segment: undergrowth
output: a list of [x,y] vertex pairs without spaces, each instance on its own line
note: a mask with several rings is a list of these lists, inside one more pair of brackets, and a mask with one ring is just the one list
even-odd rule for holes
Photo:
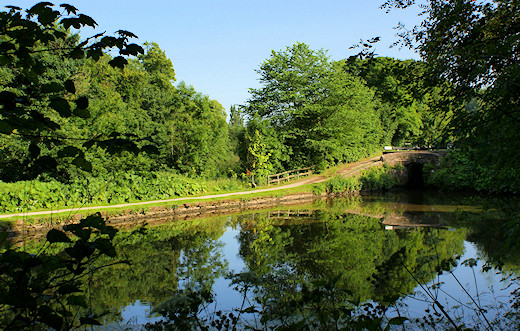
[[4,213],[43,209],[56,209],[66,207],[74,207],[91,205],[114,204],[134,201],[167,199],[172,197],[187,196],[211,192],[221,192],[245,189],[247,184],[239,180],[233,179],[201,180],[166,172],[153,172],[146,176],[142,176],[132,172],[115,175],[111,178],[89,177],[69,183],[63,183],[55,180],[45,181],[34,180],[11,183],[0,182],[0,212]]
[[386,165],[382,167],[372,168],[362,171],[359,176],[355,176],[345,177],[338,175],[326,182],[314,185],[313,188],[313,192],[318,195],[323,193],[332,194],[344,194],[353,193],[362,190],[387,190],[397,186],[401,186],[403,183],[401,182],[399,174],[403,171],[402,165],[392,166]]

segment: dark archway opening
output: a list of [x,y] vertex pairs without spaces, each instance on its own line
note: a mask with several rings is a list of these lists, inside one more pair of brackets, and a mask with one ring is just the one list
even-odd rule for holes
[[408,175],[407,187],[415,189],[416,188],[423,188],[424,186],[423,169],[423,164],[419,163],[411,163],[406,166]]

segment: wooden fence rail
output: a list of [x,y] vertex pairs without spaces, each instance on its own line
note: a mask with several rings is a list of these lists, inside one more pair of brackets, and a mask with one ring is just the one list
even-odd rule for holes
[[268,186],[276,183],[278,186],[281,182],[288,181],[295,178],[298,179],[301,177],[307,176],[313,173],[311,166],[306,168],[304,168],[287,171],[284,172],[271,175],[268,175],[267,182]]
[[307,217],[311,216],[316,212],[313,210],[301,210],[297,209],[299,210],[283,210],[269,211],[268,214],[268,218],[278,218],[297,217]]

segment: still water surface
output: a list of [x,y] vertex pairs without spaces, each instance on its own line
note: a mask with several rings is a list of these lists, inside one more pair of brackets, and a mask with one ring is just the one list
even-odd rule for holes
[[375,320],[384,327],[393,317],[401,316],[407,318],[399,320],[408,328],[445,328],[463,325],[479,329],[498,329],[516,326],[516,310],[511,308],[517,297],[511,294],[517,288],[516,275],[520,255],[516,249],[516,233],[507,225],[517,220],[518,201],[510,199],[486,199],[416,191],[320,201],[310,205],[191,221],[175,221],[166,225],[150,226],[144,231],[128,236],[122,233],[118,254],[130,261],[130,266],[121,265],[102,271],[92,283],[92,297],[97,311],[110,311],[105,320],[106,325],[137,326],[162,320],[155,311],[167,307],[171,313],[198,295],[208,294],[205,301],[194,305],[192,310],[208,325],[219,318],[219,311],[239,317],[239,327],[251,326],[257,328],[294,325],[300,322],[322,328],[338,322],[349,325],[347,315],[358,321],[362,319]]

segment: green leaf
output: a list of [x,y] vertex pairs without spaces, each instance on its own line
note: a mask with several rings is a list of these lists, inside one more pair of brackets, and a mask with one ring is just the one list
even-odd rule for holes
[[70,80],[65,81],[64,88],[65,86],[66,91],[73,94],[77,92],[76,91],[75,85],[73,80],[69,79]]
[[11,134],[13,130],[13,129],[9,123],[8,123],[4,120],[0,120],[0,133],[7,134]]
[[89,104],[89,100],[87,97],[83,96],[75,100],[76,105],[79,109],[84,110],[88,108]]
[[83,325],[103,325],[100,322],[95,319],[91,317],[81,317],[80,319],[80,323]]
[[89,26],[93,28],[95,28],[95,27],[97,24],[94,19],[93,19],[89,16],[83,14],[79,14],[78,17],[79,20],[83,26]]
[[82,156],[78,156],[78,157],[74,159],[71,163],[81,169],[87,172],[91,172],[92,170],[92,164],[88,161]]
[[80,118],[84,118],[84,119],[92,117],[91,116],[91,114],[89,110],[87,109],[75,108],[73,112],[74,115]]
[[136,56],[139,54],[143,54],[144,52],[143,48],[140,46],[134,43],[126,46],[126,48],[120,51],[120,54],[123,55],[131,55]]
[[70,238],[63,232],[59,230],[55,229],[51,229],[47,234],[46,238],[49,243],[63,242],[65,243],[72,242]]
[[100,42],[106,46],[104,47],[111,47],[115,46],[117,42],[117,38],[110,36],[106,36],[102,38]]
[[41,149],[38,146],[35,142],[31,142],[31,143],[29,146],[29,151],[30,157],[34,159],[40,156]]
[[88,306],[86,302],[85,297],[82,295],[79,295],[75,296],[69,296],[67,299],[67,303],[71,305],[79,306],[85,308],[89,307]]
[[76,18],[65,18],[60,21],[60,23],[63,25],[65,29],[69,29],[71,26],[76,29],[80,29],[81,27],[81,22]]
[[64,87],[63,85],[57,82],[53,82],[51,83],[43,84],[41,87],[41,92],[44,93],[54,93],[62,91]]
[[260,312],[254,307],[256,306],[252,306],[248,307],[240,311],[240,313],[253,313]]
[[62,295],[74,293],[81,292],[81,289],[75,284],[70,283],[66,283],[59,286],[58,291]]
[[87,149],[91,148],[96,142],[96,140],[94,139],[90,140],[89,140],[84,143],[83,143],[82,147],[86,148]]
[[408,318],[404,317],[395,317],[391,319],[388,322],[387,326],[385,327],[385,331],[389,330],[391,325],[403,325],[406,320],[407,322]]
[[156,146],[152,145],[146,145],[141,148],[142,153],[143,152],[145,152],[149,154],[153,154],[158,155],[160,153],[158,148]]
[[71,5],[67,4],[61,4],[60,7],[64,8],[68,15],[72,14],[76,14],[78,10],[77,8]]
[[124,30],[119,30],[115,33],[124,38],[139,38],[136,35],[131,32]]
[[42,156],[35,160],[32,167],[38,171],[39,172],[53,171],[56,170],[57,164],[56,160],[53,157],[49,156]]
[[116,253],[115,248],[110,240],[103,238],[99,238],[94,241],[94,243],[96,247],[101,253],[106,255],[110,257],[115,257]]
[[85,52],[81,47],[77,47],[73,49],[69,54],[72,59],[81,59],[85,57]]
[[83,153],[79,148],[72,146],[66,146],[66,147],[59,151],[58,153],[58,157],[62,158],[65,157],[71,157],[79,155],[83,155]]
[[122,69],[123,69],[128,62],[125,58],[121,56],[118,56],[116,57],[110,61],[109,62],[109,63],[112,67],[116,67]]
[[[94,248],[86,244],[83,240],[87,240],[83,237],[89,237],[91,232],[86,229],[82,230],[84,231],[78,230],[76,235],[78,235],[82,240],[78,241],[75,242],[74,246],[65,248],[65,251],[69,256],[79,261],[89,257],[94,253]],[[75,274],[80,274],[84,269],[79,268],[75,270]]]
[[56,98],[52,99],[49,105],[49,106],[55,110],[63,117],[70,117],[72,113],[71,112],[70,104],[63,98],[59,97],[61,98]]
[[59,315],[55,314],[46,314],[41,316],[41,322],[42,322],[47,325],[53,329],[60,330],[62,329],[63,321],[61,317]]
[[87,57],[92,59],[97,62],[101,57],[103,54],[102,50],[100,49],[89,49],[87,52]]

